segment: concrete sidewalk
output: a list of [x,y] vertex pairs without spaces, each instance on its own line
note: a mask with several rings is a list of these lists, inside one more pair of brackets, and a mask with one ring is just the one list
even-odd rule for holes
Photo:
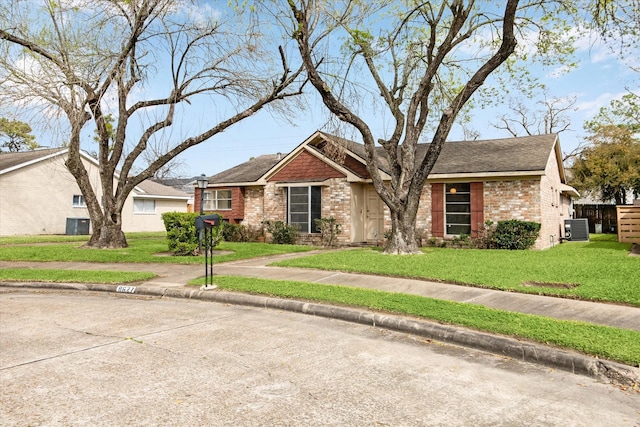
[[[185,284],[190,280],[204,276],[204,265],[113,263],[115,264],[48,262],[44,263],[0,261],[0,268],[32,268],[85,270],[147,271],[156,273],[158,277],[137,285],[135,293],[169,297],[190,298],[287,310],[379,326],[472,347],[593,377],[604,377],[611,382],[632,385],[640,382],[640,369],[604,361],[576,353],[452,326],[440,325],[433,322],[373,313],[363,310],[219,291],[203,290]],[[539,315],[560,319],[581,321],[640,331],[640,308],[615,304],[590,302],[485,289],[419,280],[349,273],[268,266],[272,262],[311,254],[307,252],[252,259],[214,265],[214,275],[230,275],[280,280],[289,280],[341,285],[419,295],[433,298],[474,304],[508,311]],[[12,287],[16,286],[115,292],[117,287],[112,285],[50,284],[16,283],[4,282],[0,286]]]
[[[229,275],[270,279],[301,281],[375,289],[392,292],[420,295],[433,298],[479,305],[508,311],[539,315],[559,319],[580,321],[640,331],[640,308],[631,306],[606,303],[601,303],[486,289],[421,280],[330,271],[275,267],[269,267],[268,264],[282,260],[305,256],[321,251],[312,251],[257,258],[213,265],[214,275]],[[74,262],[16,262],[0,261],[0,268],[36,268],[70,270],[91,270],[146,271],[155,273],[159,276],[143,283],[146,287],[177,288],[186,287],[186,283],[193,279],[204,276],[204,265],[193,265],[150,263],[139,264],[129,263],[114,263],[110,264]]]

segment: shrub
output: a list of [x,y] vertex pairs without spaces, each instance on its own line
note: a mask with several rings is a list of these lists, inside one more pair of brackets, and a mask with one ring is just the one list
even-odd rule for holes
[[225,221],[222,228],[222,237],[224,241],[231,242],[254,242],[258,240],[258,237],[262,235],[262,230],[251,226],[247,226],[242,224],[232,224]]
[[323,246],[332,247],[334,243],[336,236],[341,233],[341,226],[334,217],[326,217],[324,218],[314,219],[316,230],[320,231],[322,238]]
[[222,237],[224,241],[229,242],[248,242],[247,237],[243,225],[239,224],[232,224],[225,221],[222,225]]
[[470,236],[467,234],[462,234],[458,236],[454,236],[451,240],[452,247],[457,248],[467,248],[471,246],[472,244]]
[[278,244],[295,244],[298,236],[298,229],[297,227],[286,224],[282,221],[277,221],[273,222],[269,221],[265,221],[264,223],[268,232],[272,235],[272,242]]
[[498,249],[523,250],[527,249],[534,245],[539,233],[541,225],[540,223],[516,220],[508,220],[504,221],[499,221],[493,234],[493,240]]
[[162,218],[167,232],[167,237],[169,249],[174,255],[184,256],[189,255],[196,255],[199,244],[198,239],[198,234],[195,227],[195,220],[199,215],[196,213],[172,212],[167,212],[162,214]]
[[494,249],[496,246],[494,236],[496,225],[490,220],[486,220],[483,226],[480,230],[474,230],[475,236],[471,238],[471,246],[475,248],[484,249]]

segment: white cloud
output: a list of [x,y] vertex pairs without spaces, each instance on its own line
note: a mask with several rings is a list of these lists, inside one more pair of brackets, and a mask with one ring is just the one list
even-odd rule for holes
[[[620,92],[618,93],[603,93],[599,95],[594,99],[582,101],[577,103],[575,107],[577,111],[585,117],[590,118],[594,116],[599,112],[602,107],[608,106],[613,99],[619,99],[628,92]],[[584,94],[580,95],[584,97]]]

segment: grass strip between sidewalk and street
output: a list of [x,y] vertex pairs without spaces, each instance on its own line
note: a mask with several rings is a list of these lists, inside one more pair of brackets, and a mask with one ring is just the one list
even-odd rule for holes
[[147,272],[127,272],[113,271],[91,270],[63,270],[43,269],[21,268],[5,268],[0,270],[0,281],[13,282],[33,282],[56,283],[91,283],[112,284],[129,283],[149,280],[157,276],[155,273]]
[[[334,285],[330,285],[293,281],[283,281],[231,276],[215,276],[215,283],[220,289],[278,297],[339,304],[419,317],[448,324],[464,326],[480,331],[505,335],[569,349],[635,366],[640,365],[640,332],[582,322],[554,319],[542,316],[510,312],[466,303],[454,302],[412,295]],[[193,285],[204,285],[204,277],[189,283]]]

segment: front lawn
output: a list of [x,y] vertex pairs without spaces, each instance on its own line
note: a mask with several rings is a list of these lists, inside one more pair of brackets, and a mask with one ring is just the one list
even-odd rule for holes
[[640,257],[629,257],[630,244],[619,244],[612,235],[592,235],[591,242],[568,242],[543,251],[524,251],[430,248],[424,248],[423,254],[408,256],[385,256],[378,250],[367,249],[332,252],[278,262],[273,264],[279,266],[322,269],[415,278],[527,293],[578,298],[588,300],[624,303],[640,306]]
[[[200,264],[204,262],[202,256],[172,256],[168,252],[168,245],[166,240],[165,233],[132,233],[127,235],[129,247],[122,249],[89,249],[81,247],[89,237],[69,236],[39,236],[8,238],[0,238],[0,260],[9,261],[44,261],[114,263],[164,263],[187,264]],[[309,246],[295,245],[280,245],[264,243],[241,243],[223,242],[216,249],[221,255],[214,255],[214,262],[225,262],[286,253],[308,251],[315,248]]]

